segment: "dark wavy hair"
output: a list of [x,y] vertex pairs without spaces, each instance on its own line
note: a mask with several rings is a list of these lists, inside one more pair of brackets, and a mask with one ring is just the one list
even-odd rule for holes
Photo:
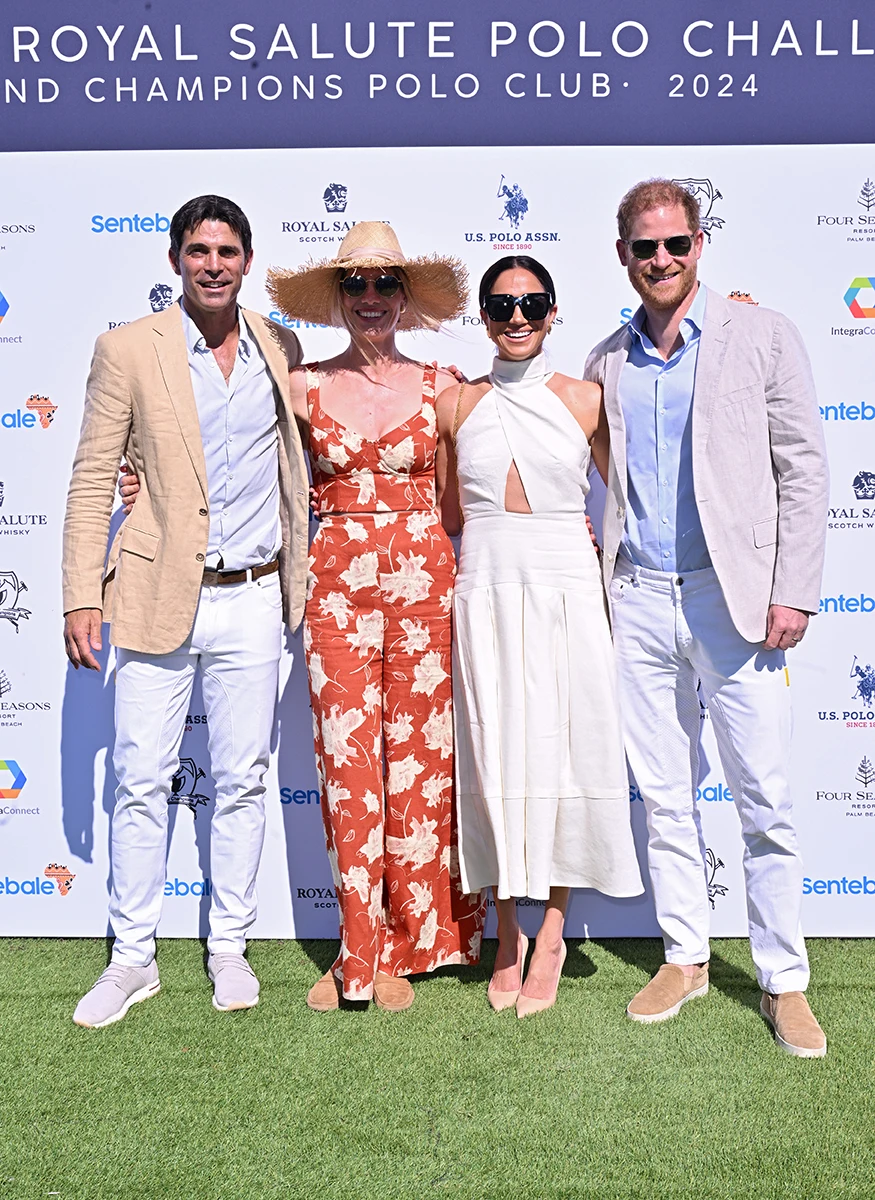
[[528,271],[537,277],[544,290],[549,294],[551,305],[556,303],[555,285],[550,274],[544,266],[534,258],[523,255],[507,255],[495,261],[485,272],[481,279],[479,287],[479,305],[482,309],[495,281],[500,274],[507,270],[520,269]]
[[203,195],[190,200],[180,207],[172,217],[170,227],[170,251],[174,259],[178,259],[185,234],[194,230],[203,222],[212,220],[226,223],[240,239],[244,250],[244,257],[248,258],[252,248],[251,228],[247,217],[240,207],[229,199],[215,195]]

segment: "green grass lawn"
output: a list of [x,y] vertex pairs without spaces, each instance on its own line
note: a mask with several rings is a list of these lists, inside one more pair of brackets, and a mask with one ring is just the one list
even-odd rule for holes
[[199,942],[167,941],[160,946],[161,993],[106,1030],[84,1031],[71,1024],[72,1008],[106,964],[103,940],[0,940],[0,1198],[255,1200],[278,1197],[335,1200],[432,1196],[484,1200],[548,1200],[583,1197],[719,1200],[729,1197],[875,1197],[875,944],[864,940],[811,941],[812,1004],[827,1033],[830,1051],[824,1060],[797,1060],[778,1050],[757,1010],[759,998],[745,941],[715,941],[710,993],[661,1026],[634,1025],[624,1017],[624,1005],[662,960],[654,940],[571,941],[558,1006],[524,1021],[489,1010],[484,989],[496,943],[488,942],[481,969],[452,969],[418,981],[414,1008],[398,1015],[363,1008],[316,1015],[304,1006],[305,991],[330,962],[333,942],[254,942],[249,957],[262,982],[261,1004],[251,1012],[221,1015],[213,1010]]

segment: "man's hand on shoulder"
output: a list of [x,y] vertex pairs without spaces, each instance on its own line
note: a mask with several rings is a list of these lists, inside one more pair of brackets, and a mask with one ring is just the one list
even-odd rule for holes
[[73,610],[65,614],[64,638],[67,656],[77,670],[82,666],[99,672],[101,668],[92,651],[102,651],[102,636],[101,632],[102,610],[95,608]]
[[774,604],[769,607],[767,619],[767,635],[763,649],[770,650],[775,649],[786,650],[794,648],[803,638],[809,622],[809,614],[801,610]]

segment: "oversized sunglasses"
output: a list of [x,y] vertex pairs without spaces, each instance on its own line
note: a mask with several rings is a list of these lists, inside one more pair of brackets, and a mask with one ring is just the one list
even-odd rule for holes
[[690,253],[693,241],[692,235],[675,235],[665,239],[637,239],[626,242],[635,258],[642,261],[651,259],[655,256],[660,245],[664,245],[668,254],[675,258],[683,257]]
[[508,294],[491,294],[485,297],[483,306],[491,321],[506,322],[511,320],[514,310],[518,305],[523,318],[536,321],[545,319],[553,304],[552,296],[545,292],[526,293],[518,297]]
[[371,281],[360,275],[351,275],[341,279],[341,287],[349,297],[361,297],[366,291],[370,281],[378,295],[386,298],[394,296],[402,286],[400,281],[396,276],[389,274],[384,274]]

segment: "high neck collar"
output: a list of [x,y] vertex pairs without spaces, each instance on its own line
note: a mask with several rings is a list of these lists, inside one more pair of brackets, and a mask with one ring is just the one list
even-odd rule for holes
[[542,350],[535,357],[519,361],[504,360],[496,356],[493,361],[491,376],[501,383],[512,383],[539,384],[544,382],[553,372],[548,366],[545,354]]

